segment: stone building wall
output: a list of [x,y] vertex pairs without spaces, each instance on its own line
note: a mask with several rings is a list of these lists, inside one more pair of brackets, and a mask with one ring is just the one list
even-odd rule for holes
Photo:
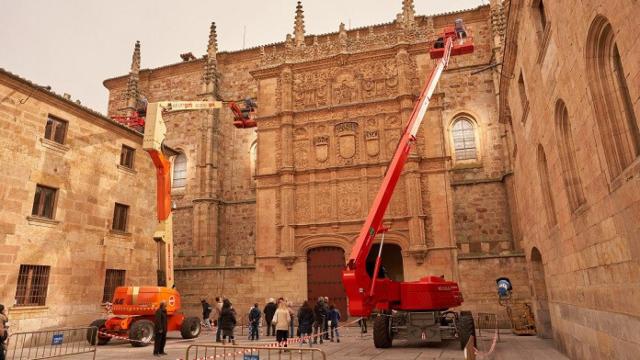
[[[640,46],[636,32],[640,3],[625,1],[543,1],[545,25],[541,16],[540,1],[512,1],[510,5],[511,15],[507,30],[507,44],[500,95],[501,120],[512,125],[514,143],[509,150],[514,158],[515,204],[530,276],[538,327],[542,336],[551,337],[563,352],[575,359],[636,358],[640,347],[637,331],[640,326],[640,267],[640,205],[639,158],[637,129],[640,112]],[[634,142],[635,150],[625,150],[624,144]]]
[[[155,228],[155,171],[149,157],[142,149],[142,136],[98,114],[5,71],[0,69],[0,134],[2,171],[0,178],[0,302],[9,308],[12,332],[31,331],[46,328],[85,325],[104,315],[101,306],[107,268],[125,270],[125,285],[156,285],[157,255],[153,235]],[[14,306],[20,265],[50,265],[46,302],[43,306]],[[53,220],[31,216],[37,184],[58,188]],[[43,138],[49,114],[69,122],[63,145]],[[128,225],[125,233],[111,231],[116,201],[129,206]],[[119,166],[122,144],[135,149],[133,171]]]
[[[342,248],[347,256],[384,175],[415,100],[434,64],[427,53],[437,32],[460,16],[464,19],[476,45],[475,54],[453,58],[439,85],[418,135],[417,145],[407,164],[387,212],[386,222],[393,227],[385,241],[401,246],[405,280],[414,280],[431,273],[462,281],[474,295],[464,306],[491,311],[495,300],[495,278],[501,275],[523,278],[522,255],[514,249],[504,177],[508,170],[504,163],[504,125],[497,122],[496,76],[490,71],[471,74],[499,60],[501,29],[493,17],[503,11],[495,4],[457,13],[431,16],[415,16],[410,12],[391,23],[347,30],[342,25],[335,34],[306,35],[300,26],[284,42],[236,52],[214,52],[215,27],[212,31],[206,57],[150,70],[132,69],[132,74],[104,81],[110,92],[110,114],[127,111],[128,85],[138,76],[138,90],[150,101],[179,100],[256,98],[258,105],[258,129],[234,129],[228,109],[169,115],[168,145],[185,151],[189,160],[187,187],[173,193],[177,204],[175,229],[177,285],[185,296],[188,310],[196,312],[199,299],[224,294],[241,308],[270,297],[285,296],[297,303],[307,299],[307,252],[322,245]],[[455,161],[451,135],[452,122],[462,115],[473,119],[479,158],[474,161]],[[486,277],[484,282],[467,281],[460,269],[472,260]],[[215,63],[216,85],[207,84],[207,71]],[[502,272],[493,269],[502,257],[511,264]],[[208,163],[214,164],[208,178],[200,169]],[[212,210],[206,217],[199,209],[205,201]],[[258,147],[253,164],[252,146]],[[471,225],[463,225],[465,215]]]

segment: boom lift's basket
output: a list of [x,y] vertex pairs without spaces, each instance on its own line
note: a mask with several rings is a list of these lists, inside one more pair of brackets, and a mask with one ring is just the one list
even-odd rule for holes
[[449,37],[454,38],[453,47],[451,52],[451,56],[469,54],[474,51],[473,37],[467,35],[466,29],[462,28],[457,31],[456,30],[455,26],[446,26],[442,35],[436,40],[433,46],[430,50],[430,57],[433,59],[438,59],[443,57],[445,48],[444,50],[445,39]]

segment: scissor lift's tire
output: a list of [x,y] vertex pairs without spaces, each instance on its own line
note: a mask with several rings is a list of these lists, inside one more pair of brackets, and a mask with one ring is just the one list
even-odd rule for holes
[[183,339],[191,339],[196,338],[200,335],[201,327],[200,323],[200,319],[196,317],[188,317],[185,318],[181,327],[181,335]]
[[471,311],[461,311],[458,322],[458,331],[461,349],[464,349],[469,339],[473,335],[474,337],[474,346],[476,346],[475,337],[475,329],[474,320]]
[[154,330],[155,326],[153,322],[149,320],[144,319],[133,322],[131,326],[129,333],[130,344],[134,347],[143,347],[149,345],[154,339]]
[[390,332],[390,328],[389,324],[391,320],[389,316],[385,315],[379,315],[374,319],[373,330],[373,336],[374,344],[376,348],[390,348],[392,345],[392,336]]

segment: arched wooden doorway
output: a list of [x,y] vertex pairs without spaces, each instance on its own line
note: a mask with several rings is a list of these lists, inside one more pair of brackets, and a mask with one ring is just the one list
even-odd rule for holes
[[536,301],[536,324],[538,336],[545,338],[552,338],[552,326],[550,313],[545,275],[541,254],[538,249],[534,247],[531,253],[531,278],[533,287],[533,291]]
[[327,247],[319,247],[310,249],[307,254],[307,277],[308,299],[313,307],[319,296],[325,296],[329,297],[329,302],[334,304],[341,312],[343,319],[348,318],[346,297],[342,282],[342,272],[345,266],[345,256],[343,248],[326,246]]

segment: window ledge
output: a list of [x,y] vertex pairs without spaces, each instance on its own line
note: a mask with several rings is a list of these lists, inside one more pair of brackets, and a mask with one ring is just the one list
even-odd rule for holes
[[129,232],[111,229],[108,233],[108,236],[110,236],[122,238],[129,238],[133,235]]
[[639,179],[640,177],[640,157],[637,157],[626,169],[622,171],[622,173],[612,180],[611,180],[609,188],[611,193],[615,191],[626,183],[634,179],[634,178]]
[[171,194],[174,195],[185,195],[186,193],[186,186],[182,186],[184,187],[176,187],[171,189]]
[[137,170],[136,170],[133,168],[128,167],[124,165],[119,164],[118,163],[117,168],[122,171],[133,175],[137,174]]
[[525,102],[522,110],[521,123],[525,125],[528,117],[530,107],[529,102],[527,99],[526,102]]
[[549,45],[551,34],[551,23],[549,22],[548,21],[543,32],[541,40],[540,47],[536,63],[541,64],[546,54]]
[[451,170],[461,170],[478,169],[483,167],[483,163],[477,160],[460,160],[456,163],[455,163]]
[[44,138],[39,138],[39,139],[42,146],[47,149],[52,150],[61,154],[65,154],[71,148],[67,145],[61,144],[51,140]]
[[43,306],[34,305],[24,306],[15,305],[9,308],[10,315],[13,314],[28,312],[35,312],[48,311],[49,307],[45,305]]
[[60,221],[58,220],[46,218],[35,216],[28,216],[25,218],[27,218],[29,225],[43,226],[48,227],[54,227],[60,223]]

